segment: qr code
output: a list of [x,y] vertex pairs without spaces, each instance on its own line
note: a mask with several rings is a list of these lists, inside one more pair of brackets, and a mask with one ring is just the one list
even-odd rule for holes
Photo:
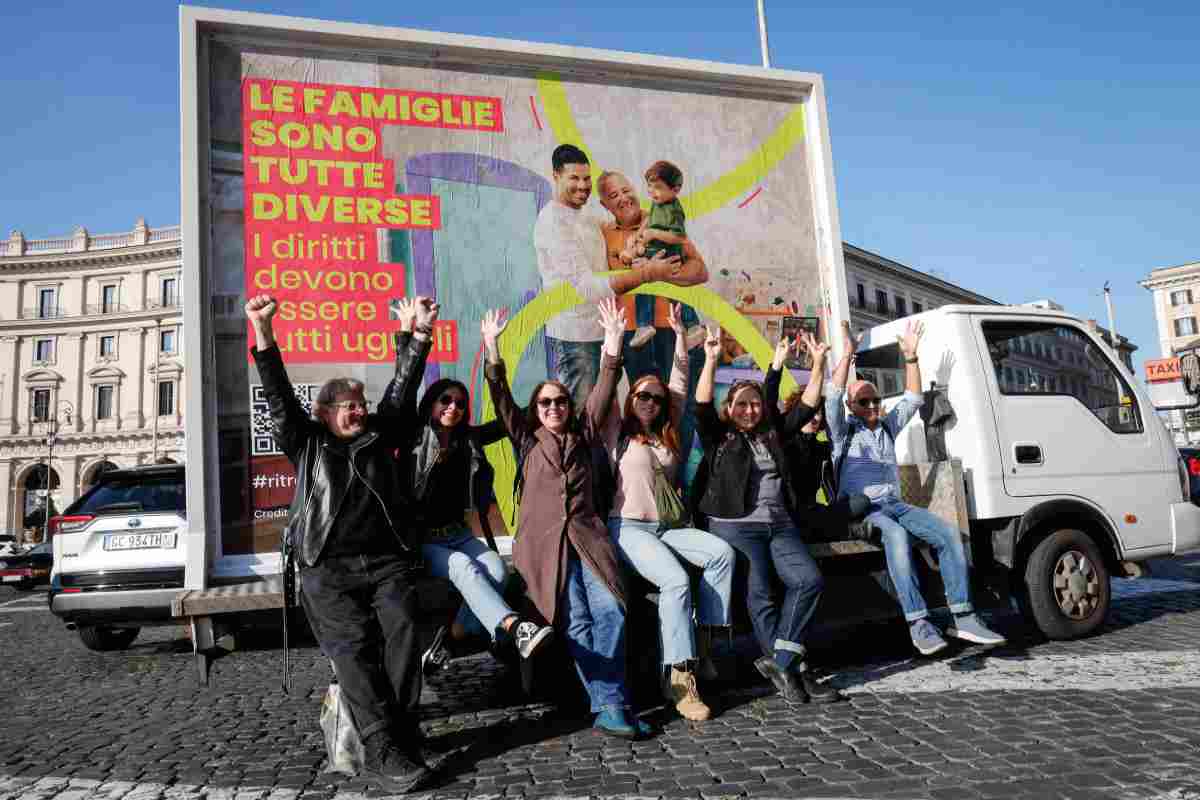
[[[273,427],[267,400],[260,384],[252,384],[250,388],[252,413],[251,422],[251,456],[281,455],[282,451],[278,447],[272,434]],[[313,403],[320,389],[320,384],[302,384],[293,384],[294,391],[298,400],[307,413],[311,414]]]

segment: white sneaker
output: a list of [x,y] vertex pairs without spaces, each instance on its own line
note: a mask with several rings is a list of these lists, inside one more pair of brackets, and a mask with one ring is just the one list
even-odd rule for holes
[[635,349],[640,349],[652,340],[656,332],[655,328],[651,326],[641,326],[636,329],[629,343],[630,346]]
[[553,634],[553,628],[549,626],[539,627],[536,623],[526,620],[517,622],[513,627],[513,635],[518,652],[523,659],[529,659],[546,643],[550,640]]

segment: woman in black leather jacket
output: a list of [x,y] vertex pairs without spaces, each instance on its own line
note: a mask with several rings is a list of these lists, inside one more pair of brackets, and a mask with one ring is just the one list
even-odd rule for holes
[[[440,628],[422,658],[422,670],[427,675],[443,667],[453,656],[453,641],[483,630],[494,640],[502,634],[514,637],[520,656],[527,658],[551,638],[553,629],[519,617],[502,597],[508,570],[497,550],[488,519],[493,472],[482,449],[507,435],[499,419],[480,426],[470,424],[469,389],[461,382],[447,378],[431,383],[417,406],[415,392],[426,363],[423,357],[416,366],[416,377],[408,385],[409,391],[398,398],[403,415],[416,414],[412,442],[397,455],[405,460],[414,500],[413,520],[429,575],[448,578],[466,601],[452,625]],[[401,330],[397,337],[397,353],[405,352],[413,313],[412,302],[401,300],[399,310]],[[475,513],[488,544],[479,541],[467,521],[467,513]],[[390,390],[385,397],[397,397]]]
[[[713,403],[715,374],[720,352],[719,333],[709,330],[704,346],[706,358],[696,391],[697,429],[705,451],[706,480],[696,486],[699,511],[708,518],[710,532],[728,542],[748,566],[747,603],[755,635],[764,654],[754,664],[788,702],[831,702],[840,697],[832,687],[817,683],[806,669],[805,632],[815,613],[823,588],[823,579],[802,538],[793,517],[800,504],[781,445],[787,432],[780,415],[767,413],[763,386],[755,381],[736,381],[729,389],[719,413]],[[806,343],[813,355],[813,378],[806,389],[794,424],[801,425],[811,419],[819,401],[826,348],[809,337]],[[784,339],[776,349],[772,369],[780,370],[790,344]],[[777,576],[787,588],[781,603],[775,598],[772,583]]]

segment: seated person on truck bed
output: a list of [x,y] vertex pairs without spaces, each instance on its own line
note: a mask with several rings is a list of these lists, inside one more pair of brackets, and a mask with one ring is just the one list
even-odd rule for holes
[[[512,636],[522,658],[529,658],[552,637],[553,629],[519,617],[502,597],[507,570],[495,544],[488,519],[493,473],[482,448],[507,436],[501,419],[480,426],[470,425],[469,391],[463,383],[446,377],[430,384],[417,407],[417,386],[424,374],[428,348],[422,348],[402,395],[389,386],[384,403],[399,403],[395,409],[381,407],[381,412],[392,412],[407,420],[416,418],[409,426],[413,436],[399,452],[414,501],[411,528],[417,533],[429,574],[450,580],[466,602],[452,625],[440,627],[420,661],[423,674],[428,675],[442,668],[454,655],[454,641],[464,639],[472,629],[482,628],[494,641],[501,635]],[[397,359],[405,358],[417,312],[417,303],[410,299],[399,300],[400,331],[397,340]],[[476,512],[488,544],[481,543],[468,524],[466,514]],[[429,323],[417,332],[431,336],[438,309],[435,304]]]
[[[405,430],[411,419],[368,414],[361,381],[339,377],[325,382],[317,396],[312,419],[296,397],[273,334],[272,319],[279,307],[274,297],[262,293],[247,300],[244,310],[255,330],[255,346],[251,350],[269,406],[275,441],[296,470],[297,482],[285,534],[299,559],[303,608],[324,655],[332,661],[345,703],[365,746],[363,770],[387,791],[404,792],[415,788],[432,774],[424,762],[417,709],[422,686],[417,661],[416,578],[421,566],[420,543],[404,521],[411,513],[411,494],[393,451],[410,438]],[[420,351],[430,349],[429,337],[418,332],[404,355],[397,360],[398,374],[392,390],[402,392]],[[428,321],[430,306],[422,306],[417,327]]]
[[[852,525],[864,517],[870,506],[870,500],[860,492],[838,500],[833,479],[832,446],[825,421],[824,400],[818,396],[816,409],[811,411],[803,404],[804,391],[798,388],[789,396],[780,411],[778,402],[782,373],[782,363],[773,362],[764,379],[765,406],[768,413],[780,420],[785,432],[783,448],[798,502],[797,520],[808,542],[835,542],[867,537],[871,528],[866,524]],[[816,346],[812,334],[796,342],[801,348],[810,349]],[[810,413],[812,418],[800,425],[799,420]],[[823,493],[823,502],[818,500],[818,493]],[[846,353],[842,361],[851,357]]]
[[[945,634],[968,641],[983,644],[1002,644],[1006,639],[985,627],[974,613],[970,599],[965,554],[960,533],[930,511],[901,502],[894,439],[923,403],[917,351],[923,328],[920,322],[909,322],[904,335],[896,338],[905,361],[905,394],[890,412],[881,415],[881,397],[872,382],[858,380],[845,390],[852,358],[842,359],[834,373],[832,389],[826,399],[826,414],[833,443],[839,498],[862,492],[872,501],[866,521],[881,530],[888,571],[902,607],[914,646],[922,655],[934,654],[947,646],[940,632],[928,619],[928,611],[912,564],[910,535],[932,545],[936,552],[948,604],[955,618]],[[843,322],[845,353],[853,353],[858,343]],[[844,396],[849,402],[851,415],[847,417]]]
[[[730,386],[719,412],[714,404],[714,380],[721,349],[719,330],[708,330],[704,344],[705,362],[696,390],[697,429],[704,451],[704,461],[692,489],[698,512],[707,518],[709,531],[729,543],[748,569],[746,600],[756,640],[763,654],[754,664],[788,703],[837,701],[840,695],[831,685],[818,683],[807,668],[805,638],[823,592],[824,580],[800,533],[794,515],[797,504],[781,444],[782,429],[777,418],[765,413],[762,385],[754,381],[738,381]],[[800,425],[812,414],[818,400],[826,346],[820,345],[813,348],[814,372],[802,402],[808,413],[797,420]],[[789,348],[785,340],[776,351],[775,360],[781,366]],[[782,599],[775,595],[773,582],[777,576],[786,588]]]

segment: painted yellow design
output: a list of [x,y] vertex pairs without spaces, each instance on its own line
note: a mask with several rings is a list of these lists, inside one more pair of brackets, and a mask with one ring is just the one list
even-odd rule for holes
[[[797,105],[765,140],[737,166],[707,185],[680,197],[680,201],[689,220],[693,220],[714,211],[739,198],[764,180],[773,168],[803,139],[805,130],[804,105]],[[595,164],[573,116],[560,75],[552,72],[542,72],[537,75],[538,92],[548,121],[558,143],[573,144],[583,150],[595,167],[594,175],[598,176],[602,170]]]
[[[690,305],[704,316],[715,321],[753,356],[758,366],[764,370],[773,356],[773,349],[751,322],[719,295],[704,286],[679,287],[665,282],[653,282],[635,289],[630,293],[657,295]],[[511,318],[500,341],[500,355],[507,366],[510,385],[515,383],[522,356],[533,337],[553,316],[586,302],[570,284],[563,283],[538,295]],[[485,452],[495,472],[494,489],[503,518],[511,523],[516,520],[517,507],[512,491],[516,474],[516,459],[510,442],[506,439],[486,446]],[[486,382],[483,387],[481,420],[485,422],[495,419],[495,409]],[[785,369],[780,396],[787,396],[795,387],[795,381]],[[530,398],[514,398],[518,405],[525,405]]]

